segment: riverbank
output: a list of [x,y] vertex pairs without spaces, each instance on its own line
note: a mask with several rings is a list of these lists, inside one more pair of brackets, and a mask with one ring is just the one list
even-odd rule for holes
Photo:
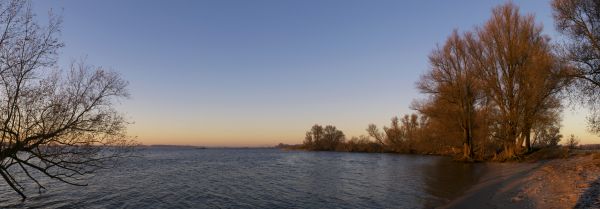
[[486,173],[481,180],[464,194],[442,208],[600,208],[600,153],[570,153],[568,158],[543,160],[535,162],[487,163],[484,168]]

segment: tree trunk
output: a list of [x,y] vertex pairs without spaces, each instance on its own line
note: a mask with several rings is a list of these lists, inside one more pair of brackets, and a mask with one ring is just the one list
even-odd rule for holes
[[473,149],[472,136],[471,131],[469,128],[465,128],[467,129],[464,129],[464,134],[465,140],[463,144],[463,154],[464,158],[468,160],[472,160],[474,156]]
[[463,144],[463,157],[468,160],[471,159],[471,155],[472,155],[469,143],[465,142]]
[[521,149],[522,151],[522,147],[524,140],[524,139],[522,135],[518,134],[517,129],[516,127],[512,126],[510,128],[509,136],[508,134],[508,139],[513,141],[514,145],[514,154],[520,153]]
[[526,147],[526,151],[529,152],[531,151],[531,143],[530,139],[531,135],[531,130],[528,128],[525,133],[525,139]]
[[520,151],[523,143],[523,139],[519,136],[518,136],[516,127],[512,124],[511,123],[508,127],[508,131],[506,145],[505,150],[506,148],[506,155],[503,157],[506,159],[510,159],[516,157],[516,156]]
[[523,146],[522,148],[522,146],[524,141],[524,136],[520,135],[522,136],[518,136],[517,139],[515,146],[515,151],[518,152],[522,151]]

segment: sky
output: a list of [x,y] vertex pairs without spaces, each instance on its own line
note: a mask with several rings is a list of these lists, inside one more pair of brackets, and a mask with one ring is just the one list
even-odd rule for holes
[[[366,135],[367,124],[387,125],[392,117],[411,113],[410,104],[416,99],[425,97],[415,89],[415,83],[428,68],[427,55],[439,44],[443,43],[453,30],[465,31],[482,24],[490,17],[491,9],[505,1],[461,0],[457,1],[313,0],[296,1],[288,0],[257,0],[157,1],[127,0],[80,1],[76,0],[46,1],[33,1],[34,10],[42,21],[46,18],[49,10],[62,15],[64,21],[60,38],[66,43],[60,54],[59,65],[66,68],[72,60],[85,59],[88,64],[105,67],[118,72],[128,81],[131,98],[121,101],[118,107],[132,123],[127,132],[143,144],[166,144],[212,146],[271,146],[281,142],[292,144],[301,143],[305,133],[313,124],[334,125],[348,136]],[[600,143],[600,138],[586,132],[585,109],[569,105],[565,110],[562,131],[564,135],[576,134],[583,143]],[[537,22],[543,25],[546,34],[558,41],[560,35],[555,31],[549,1],[512,1],[525,13],[534,14]]]

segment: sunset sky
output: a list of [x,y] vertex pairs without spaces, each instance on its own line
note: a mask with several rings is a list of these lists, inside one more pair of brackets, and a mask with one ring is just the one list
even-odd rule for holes
[[[469,30],[489,19],[491,8],[505,1],[391,1],[335,0],[294,1],[290,0],[250,1],[246,0],[178,1],[34,1],[33,6],[43,23],[50,8],[63,16],[64,23],[61,37],[67,46],[62,49],[59,65],[65,67],[71,60],[85,58],[88,63],[107,67],[119,72],[130,82],[131,99],[123,101],[119,107],[133,123],[128,132],[143,144],[169,144],[215,146],[270,146],[279,143],[301,143],[306,130],[315,123],[335,125],[349,137],[363,135],[368,124],[387,125],[391,117],[414,112],[409,108],[412,100],[423,97],[415,88],[415,83],[428,67],[427,56],[438,43],[443,43],[454,29]],[[563,135],[575,134],[585,143],[600,143],[600,138],[586,132],[585,111],[580,107],[566,106],[564,114]],[[526,13],[534,13],[538,22],[543,24],[545,33],[556,40],[559,35],[555,32],[549,1],[513,1]]]

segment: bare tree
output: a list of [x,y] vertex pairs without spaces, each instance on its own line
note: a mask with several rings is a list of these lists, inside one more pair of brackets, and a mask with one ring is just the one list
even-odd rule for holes
[[323,130],[324,130],[322,141],[321,141],[323,145],[321,146],[326,150],[334,150],[336,149],[338,145],[343,143],[345,139],[345,135],[342,131],[337,129],[336,127],[331,125],[327,125]]
[[307,131],[306,134],[305,139],[303,144],[306,149],[314,149],[317,144],[322,137],[323,135],[323,127],[317,124],[316,124],[312,126],[310,131]]
[[585,99],[580,101],[586,101],[592,111],[592,115],[589,117],[590,127],[591,131],[600,134],[600,1],[596,0],[554,0],[552,3],[554,19],[558,30],[567,37],[569,41],[565,45],[564,57],[575,66],[575,70],[569,75],[577,80],[576,87]]
[[351,137],[351,139],[346,141],[344,151],[353,152],[381,152],[385,151],[380,143],[372,141],[371,141],[369,136],[362,135],[358,137]]
[[61,18],[51,15],[47,26],[41,26],[35,21],[30,4],[23,0],[0,1],[0,4],[0,44],[0,174],[6,183],[25,199],[26,183],[34,183],[40,191],[46,188],[40,183],[39,178],[49,178],[73,185],[85,185],[82,178],[98,169],[109,167],[114,160],[126,154],[131,144],[125,135],[126,121],[114,107],[116,99],[129,96],[126,88],[127,82],[120,78],[118,74],[88,65],[82,62],[72,64],[71,69],[65,72],[56,70],[57,50],[64,45],[56,36],[60,31]]
[[[558,95],[568,80],[564,78],[566,68],[562,66],[553,52],[553,47],[549,43],[549,38],[543,35],[541,26],[536,24],[532,15],[522,16],[515,5],[508,3],[493,9],[491,18],[481,27],[476,28],[474,33],[468,32],[459,35],[455,30],[443,46],[436,49],[429,56],[431,68],[416,85],[421,92],[430,95],[427,104],[417,105],[416,109],[431,119],[433,126],[440,121],[446,121],[450,133],[454,128],[462,131],[464,157],[469,159],[474,157],[473,139],[477,128],[482,130],[477,133],[483,142],[493,139],[502,139],[508,158],[520,151],[524,141],[528,151],[531,147],[531,129],[540,121],[547,118],[545,114],[554,112],[550,109],[561,109],[561,104]],[[477,125],[475,121],[484,122]],[[494,124],[487,124],[491,120]]]
[[405,137],[405,132],[400,124],[400,121],[398,117],[392,117],[390,127],[384,126],[382,131],[380,131],[375,124],[370,124],[366,130],[369,135],[374,138],[378,143],[391,150],[397,152],[399,152],[404,141]]
[[567,140],[565,144],[568,148],[573,149],[577,148],[577,147],[579,144],[579,139],[573,134],[571,134],[569,138]]
[[400,127],[399,118],[397,117],[392,117],[390,127],[383,126],[383,130],[385,134],[385,142],[393,151],[400,152],[402,149],[403,143],[405,139],[405,133],[401,126]]
[[560,123],[555,120],[551,123],[542,123],[535,126],[532,130],[534,133],[534,139],[532,143],[532,146],[543,147],[553,146],[557,146],[563,136],[560,133]]
[[306,135],[304,143],[304,148],[311,150],[318,150],[331,151],[336,149],[338,145],[344,142],[345,136],[342,131],[338,130],[335,126],[328,125],[324,128],[316,123],[310,131],[306,132]]
[[[452,111],[460,127],[463,133],[463,150],[464,158],[469,159],[473,159],[473,131],[475,116],[475,106],[478,99],[476,88],[476,80],[473,60],[469,57],[468,42],[455,31],[447,40],[443,47],[439,47],[430,54],[429,59],[431,70],[425,74],[417,84],[417,88],[423,93],[430,94],[433,100],[442,100],[449,106],[448,109],[455,109],[459,111]],[[465,36],[472,36],[468,32]]]
[[524,140],[522,136],[529,135],[533,122],[540,111],[538,110],[549,104],[560,87],[557,77],[556,59],[552,53],[552,49],[547,36],[542,35],[542,27],[536,24],[532,15],[521,16],[517,7],[510,2],[494,9],[492,13],[492,18],[482,27],[476,29],[477,36],[472,42],[471,52],[477,65],[478,73],[487,97],[498,110],[498,119],[502,132],[498,133],[499,137],[504,139],[506,153],[511,156],[521,149]]
[[560,117],[555,117],[556,112],[560,112],[562,108],[560,93],[569,83],[569,79],[567,79],[568,69],[564,67],[553,53],[548,53],[553,50],[550,45],[543,44],[541,49],[542,53],[532,56],[532,65],[528,67],[523,74],[523,81],[518,85],[522,90],[522,97],[520,101],[521,113],[520,117],[522,126],[519,130],[520,136],[516,144],[521,145],[525,140],[525,146],[527,151],[531,151],[531,138],[532,128],[538,123],[557,123]]
[[[421,118],[426,120],[420,124],[421,140],[421,144],[426,144],[425,148],[432,152],[447,151],[457,148],[463,148],[462,153],[464,158],[465,133],[461,126],[463,121],[456,116],[460,114],[461,110],[458,105],[450,103],[446,100],[442,100],[437,96],[429,96],[428,98],[421,100],[417,100],[410,106],[421,114]],[[474,131],[478,130],[474,126]]]
[[367,129],[366,130],[369,135],[370,136],[374,138],[379,144],[384,145],[386,144],[384,142],[385,138],[384,133],[380,132],[376,125],[374,124],[369,124]]

